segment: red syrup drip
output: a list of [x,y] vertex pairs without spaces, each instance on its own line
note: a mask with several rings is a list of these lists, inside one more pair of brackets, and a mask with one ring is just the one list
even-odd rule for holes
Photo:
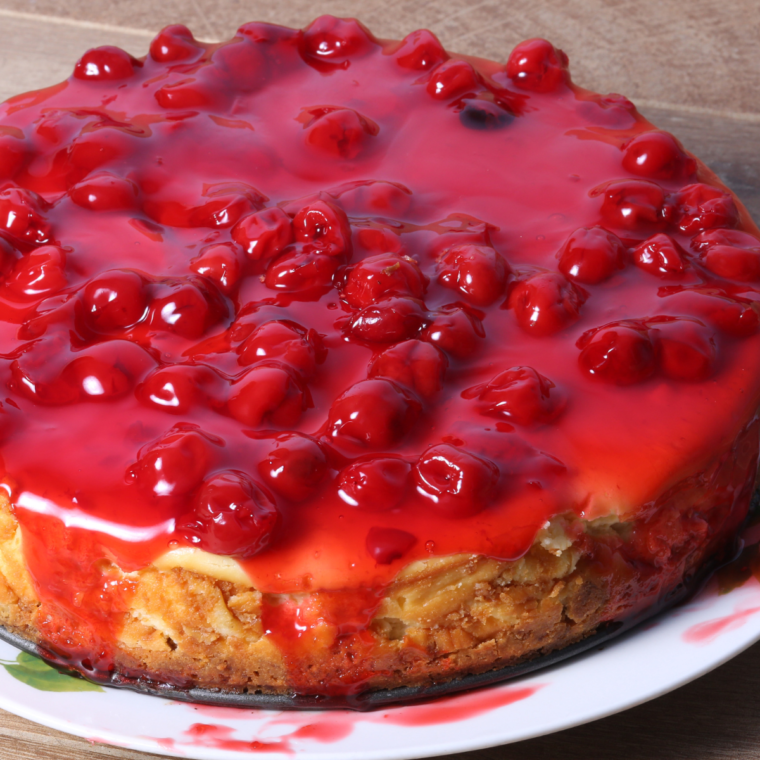
[[742,610],[738,610],[729,615],[693,625],[683,635],[683,641],[694,644],[704,644],[709,643],[723,634],[742,627],[750,617],[760,612],[760,607],[755,607]]
[[[129,600],[130,584],[108,583],[113,563],[128,571],[143,568],[168,549],[189,544],[238,557],[258,590],[275,595],[319,590],[333,612],[313,609],[306,634],[332,636],[360,656],[371,643],[364,628],[375,596],[411,561],[466,551],[512,561],[526,553],[545,521],[563,511],[591,519],[615,511],[632,518],[674,483],[700,478],[740,435],[760,399],[757,229],[710,174],[618,96],[599,97],[570,83],[565,55],[535,40],[515,51],[508,66],[474,59],[454,66],[430,33],[411,35],[402,46],[377,41],[354,23],[322,18],[304,34],[264,24],[247,24],[231,42],[208,46],[173,28],[161,33],[142,62],[111,48],[87,53],[68,82],[0,103],[0,430],[4,482],[22,529],[27,562],[42,605],[43,630],[59,652],[108,673],[110,648]],[[753,469],[748,463],[707,488],[740,522]],[[683,267],[635,266],[630,253],[654,236],[668,235]],[[270,634],[292,658],[304,640],[296,618],[264,606]],[[400,529],[411,537],[378,556],[367,536]],[[666,552],[639,535],[633,553],[667,568]],[[355,465],[388,456],[400,461],[392,467]],[[358,688],[364,676],[358,667],[347,688]],[[372,499],[356,478],[371,476]]]

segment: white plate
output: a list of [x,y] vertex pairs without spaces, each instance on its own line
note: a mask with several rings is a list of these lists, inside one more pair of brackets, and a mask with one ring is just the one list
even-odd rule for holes
[[[478,749],[523,740],[589,722],[645,702],[695,679],[737,655],[760,638],[760,584],[753,576],[742,586],[720,596],[714,582],[689,604],[671,611],[615,641],[556,666],[509,683],[423,705],[394,708],[366,714],[337,711],[295,713],[245,710],[190,705],[113,689],[94,691],[49,691],[29,686],[28,681],[50,688],[75,688],[83,682],[58,674],[0,641],[0,707],[38,723],[97,742],[148,752],[204,760],[241,760],[258,751],[269,757],[297,757],[301,760],[404,760]],[[26,669],[10,663],[19,659]]]

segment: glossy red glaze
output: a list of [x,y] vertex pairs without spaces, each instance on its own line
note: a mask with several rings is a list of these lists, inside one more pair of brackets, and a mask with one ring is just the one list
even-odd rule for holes
[[[356,21],[322,17],[303,32],[248,23],[230,43],[204,44],[178,25],[160,32],[144,62],[110,47],[88,52],[64,84],[0,104],[0,429],[4,482],[23,530],[26,557],[45,612],[43,634],[74,659],[87,652],[91,668],[108,671],[110,644],[131,583],[103,584],[102,559],[136,571],[178,544],[234,555],[265,596],[317,590],[327,600],[306,628],[361,638],[384,587],[409,561],[464,552],[514,560],[525,553],[546,521],[558,514],[635,517],[675,483],[703,476],[746,430],[760,399],[758,231],[710,174],[619,96],[598,97],[571,84],[565,55],[540,39],[516,48],[506,65],[448,55],[430,32],[413,32],[400,43],[380,43]],[[266,631],[298,668],[298,609],[266,603]],[[405,532],[415,540],[378,557],[366,544],[371,530]],[[741,512],[745,490],[708,482],[708,492]],[[361,673],[352,684],[325,687],[361,689]]]

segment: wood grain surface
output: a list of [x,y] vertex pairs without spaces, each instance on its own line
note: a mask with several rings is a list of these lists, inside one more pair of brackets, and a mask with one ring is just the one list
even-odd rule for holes
[[[633,99],[649,119],[678,136],[688,149],[703,158],[742,199],[756,220],[760,220],[760,31],[760,3],[756,0],[638,0],[524,0],[484,2],[457,0],[335,0],[331,2],[212,0],[133,0],[0,0],[0,99],[59,81],[68,75],[80,54],[91,45],[116,44],[139,56],[146,51],[153,31],[170,22],[188,23],[199,38],[218,39],[231,35],[239,24],[252,18],[300,26],[323,11],[359,17],[380,36],[397,37],[423,25],[432,28],[449,48],[503,60],[517,41],[528,36],[547,36],[570,54],[573,77],[580,85],[602,91],[620,91]],[[594,723],[530,741],[451,757],[456,760],[540,760],[561,757],[571,760],[682,760],[760,760],[760,643],[707,676],[657,700]],[[0,711],[0,760],[88,760],[92,758],[144,759],[155,756],[86,742]]]

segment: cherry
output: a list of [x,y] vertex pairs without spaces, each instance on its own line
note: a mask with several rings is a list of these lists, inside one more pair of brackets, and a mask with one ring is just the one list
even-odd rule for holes
[[113,46],[101,46],[87,51],[79,60],[75,66],[73,76],[80,80],[103,81],[114,81],[127,78],[133,75],[135,67],[141,67],[143,64],[121,49]]
[[328,417],[328,434],[335,439],[353,441],[374,449],[387,449],[401,440],[417,419],[421,409],[419,402],[398,386],[384,379],[369,379],[355,384],[334,401]]
[[721,277],[742,281],[751,281],[760,279],[760,240],[750,234],[735,230],[716,229],[699,233],[692,241],[692,247],[699,251],[702,262],[709,271]]
[[429,342],[451,356],[457,359],[465,359],[478,350],[480,341],[486,336],[481,320],[459,307],[445,307],[438,311],[432,321],[420,334],[421,339]]
[[634,263],[643,270],[662,278],[681,277],[684,273],[686,268],[685,261],[685,254],[679,245],[669,235],[658,233],[640,244],[633,250],[632,255]]
[[67,151],[68,159],[72,169],[67,178],[75,183],[83,179],[91,172],[114,160],[123,158],[131,150],[130,139],[124,132],[113,128],[101,128],[96,130],[83,133],[72,142]]
[[0,135],[0,183],[13,179],[24,164],[28,153],[25,143],[22,139],[8,134]]
[[421,272],[416,261],[410,258],[384,253],[364,259],[349,272],[343,291],[343,296],[350,305],[361,309],[390,296],[398,296],[407,295],[420,300],[424,295],[428,280]]
[[215,93],[206,83],[191,79],[184,79],[177,83],[168,84],[155,91],[154,96],[159,106],[165,109],[191,109],[208,107],[214,104],[215,98]]
[[623,268],[626,249],[621,240],[615,235],[600,227],[581,228],[572,233],[558,253],[560,271],[569,279],[580,283],[592,285],[602,283],[618,270]]
[[19,188],[8,188],[0,192],[0,231],[24,243],[37,244],[47,243],[50,239],[50,225],[42,214],[42,210],[48,208],[48,204],[34,192]]
[[247,427],[254,428],[266,423],[286,427],[296,425],[303,411],[311,405],[310,397],[288,370],[280,366],[258,365],[249,370],[232,384],[227,403],[227,407],[232,417]]
[[704,324],[697,320],[685,319],[674,319],[670,321],[663,321],[653,324],[658,338],[658,356],[660,369],[667,377],[676,380],[690,382],[699,382],[707,379],[715,372],[717,361],[717,351],[713,334]]
[[570,79],[567,68],[568,60],[564,52],[555,48],[547,40],[536,38],[522,42],[514,48],[509,57],[506,67],[506,74],[519,88],[535,92],[544,93],[552,92],[569,83]]
[[5,276],[15,267],[19,254],[13,246],[5,239],[0,236],[0,276]]
[[461,245],[447,250],[440,259],[438,281],[445,287],[458,291],[472,303],[478,306],[488,306],[498,299],[503,293],[509,271],[509,267],[499,253],[489,246]]
[[267,61],[260,47],[247,36],[237,37],[213,49],[211,57],[214,67],[200,70],[203,76],[211,82],[213,88],[220,92],[227,93],[231,91],[244,95],[254,92],[265,83],[268,70]]
[[188,544],[217,555],[249,559],[268,546],[280,522],[280,516],[275,505],[266,493],[243,473],[228,471],[215,474],[204,482],[199,491],[193,510],[178,520],[175,532]]
[[249,185],[237,183],[222,183],[204,186],[203,198],[208,199],[197,205],[188,205],[179,201],[149,199],[144,202],[143,209],[152,219],[162,225],[184,228],[196,228],[203,227],[215,229],[221,229],[233,226],[243,215],[259,208],[265,197]]
[[418,340],[407,340],[385,350],[375,358],[369,368],[369,377],[384,377],[400,385],[408,388],[424,399],[433,398],[442,388],[448,362],[444,354],[432,344]]
[[755,334],[760,326],[760,305],[755,303],[725,299],[714,299],[717,303],[710,311],[708,317],[711,322],[725,333],[737,337],[748,337]]
[[65,270],[66,256],[64,251],[57,246],[45,245],[32,251],[17,262],[12,275],[8,281],[8,286],[12,293],[18,296],[38,297],[50,295],[59,291],[67,285]]
[[485,385],[476,386],[463,392],[463,398],[476,398],[482,402],[479,406],[481,413],[491,416],[506,418],[509,422],[524,426],[551,422],[561,412],[563,405],[557,393],[551,393],[555,386],[553,382],[530,367],[514,367],[497,375]]
[[226,307],[218,294],[207,287],[203,280],[190,281],[166,283],[159,289],[159,293],[168,291],[167,295],[160,295],[154,299],[150,309],[149,322],[154,328],[167,331],[189,340],[197,340],[213,325],[226,316]]
[[[380,181],[360,182],[356,188],[341,194],[340,199],[344,208],[359,213],[376,213],[395,218],[403,217],[411,206],[411,192],[408,188],[395,183]],[[356,232],[357,236],[363,239],[362,245],[370,251],[401,253],[402,249],[398,235],[385,227],[360,228]]]
[[242,217],[232,229],[232,238],[242,246],[249,258],[253,260],[264,260],[272,258],[283,252],[285,248],[293,242],[294,238],[291,220],[279,207],[271,207]]
[[438,100],[447,100],[461,95],[467,92],[477,92],[482,86],[478,76],[470,63],[460,60],[449,60],[434,69],[426,87],[427,92],[434,98]]
[[417,334],[425,323],[426,317],[422,304],[417,300],[409,298],[392,297],[366,307],[357,313],[348,325],[348,332],[354,337],[364,341],[375,343],[393,343],[413,337]]
[[316,345],[319,339],[315,331],[307,331],[293,323],[285,321],[269,321],[259,326],[243,342],[238,348],[238,362],[242,367],[268,360],[276,360],[289,365],[299,372],[306,379],[314,374],[318,358]]
[[418,540],[414,535],[406,531],[399,529],[375,526],[369,529],[365,543],[368,554],[380,565],[387,565],[404,556]]
[[83,289],[80,294],[85,320],[89,328],[97,332],[106,333],[125,329],[139,322],[146,316],[147,302],[147,295],[144,281],[137,273],[126,270],[113,270],[101,274],[92,279]]
[[696,171],[696,164],[693,158],[687,155],[678,141],[670,133],[658,131],[650,131],[637,136],[624,145],[623,166],[630,173],[650,179],[672,180],[691,175]]
[[582,349],[578,361],[583,371],[606,382],[621,385],[629,385],[642,382],[651,377],[656,368],[655,349],[647,329],[643,324],[631,321],[610,324],[585,333],[578,341],[578,347]]
[[218,377],[209,367],[177,364],[160,367],[148,375],[136,390],[137,397],[145,404],[172,414],[186,415],[208,401],[210,389],[216,384]]
[[460,123],[469,129],[490,131],[501,129],[513,121],[514,115],[500,105],[490,100],[479,98],[467,98],[463,102],[459,115]]
[[416,71],[422,71],[430,69],[446,61],[449,57],[437,37],[424,28],[408,34],[402,41],[394,56],[398,65],[405,69]]
[[267,269],[265,277],[265,284],[269,289],[285,292],[293,292],[308,293],[317,290],[328,290],[332,285],[332,281],[339,264],[338,260],[333,256],[315,252],[307,252],[287,251],[272,261]]
[[225,243],[210,246],[202,250],[201,255],[190,263],[190,270],[208,279],[216,285],[223,293],[228,294],[233,290],[240,278],[242,273],[241,263],[236,249],[233,245]]
[[129,209],[135,207],[138,190],[136,185],[131,181],[106,172],[102,172],[87,178],[70,189],[69,194],[73,202],[79,206],[94,211],[105,211]]
[[150,55],[154,60],[164,63],[185,60],[195,57],[198,53],[199,49],[190,30],[186,26],[179,24],[164,27],[150,44]]
[[293,501],[299,502],[310,498],[325,478],[328,468],[327,457],[320,444],[308,436],[298,433],[286,433],[276,437],[274,447],[258,465],[259,472],[264,480],[274,491]]
[[312,245],[318,252],[333,256],[351,256],[351,233],[348,220],[344,211],[329,201],[317,200],[306,205],[297,212],[293,220],[293,226],[296,242]]
[[98,357],[98,352],[91,349],[71,361],[63,370],[59,381],[77,389],[79,400],[106,400],[115,398],[125,395],[132,387],[132,380],[123,370],[113,364],[111,352],[107,351],[105,357]]
[[404,496],[408,483],[411,467],[405,460],[391,456],[380,456],[373,458],[356,461],[343,470],[338,479],[338,495],[346,503],[353,507],[372,512],[388,511],[398,506]]
[[517,283],[511,293],[508,301],[509,307],[514,310],[517,322],[527,332],[540,337],[551,335],[563,329],[577,321],[580,315],[580,309],[587,297],[586,293],[558,273],[543,272]]
[[475,515],[487,507],[494,497],[499,477],[499,469],[493,462],[464,450],[448,444],[433,445],[425,451],[416,465],[415,472],[418,493],[429,500],[435,511],[449,517],[461,518]]
[[8,384],[11,390],[37,404],[44,405],[60,405],[73,403],[79,400],[78,390],[67,383],[60,382],[60,371],[72,353],[66,334],[56,333],[33,342],[24,347],[10,365],[11,377]]
[[391,253],[399,255],[404,255],[404,248],[398,235],[386,228],[376,228],[361,228],[356,231],[356,241],[359,247],[370,253]]
[[305,140],[306,144],[331,157],[353,160],[362,152],[369,147],[369,138],[374,137],[380,132],[377,124],[350,108],[329,108],[312,119],[305,131]]
[[722,227],[736,227],[739,222],[739,213],[731,194],[719,188],[704,184],[698,183],[681,188],[676,197],[676,222],[681,231],[688,235],[693,235],[701,231]]
[[617,228],[633,231],[663,229],[669,217],[670,210],[666,203],[665,193],[659,185],[645,180],[624,180],[607,183],[596,188],[590,194],[592,198],[602,194],[601,215],[608,224]]
[[366,54],[378,44],[367,28],[354,19],[342,19],[327,15],[323,15],[312,22],[303,32],[302,40],[304,59],[308,62],[317,61],[340,66],[344,68],[349,64],[350,58]]
[[137,461],[130,469],[128,473],[140,489],[149,493],[156,497],[183,496],[192,492],[201,484],[210,464],[210,452],[208,442],[198,431],[174,428],[156,443],[146,447],[139,453]]

